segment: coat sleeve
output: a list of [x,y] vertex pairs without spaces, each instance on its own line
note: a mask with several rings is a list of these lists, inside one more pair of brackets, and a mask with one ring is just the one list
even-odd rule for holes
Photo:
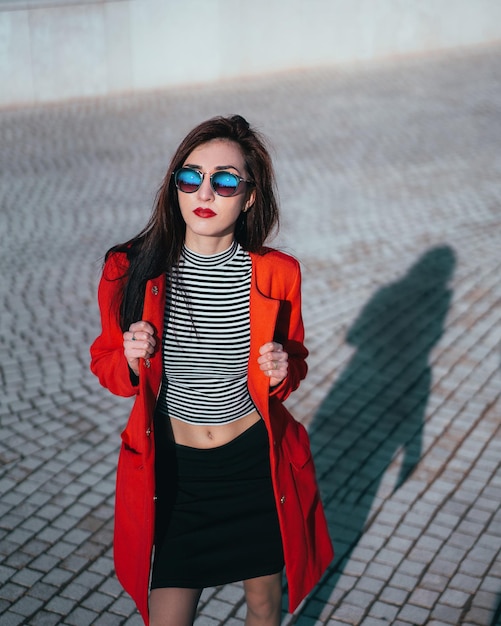
[[98,301],[101,319],[101,333],[92,344],[90,349],[91,359],[90,369],[96,375],[103,386],[116,395],[129,397],[138,393],[138,379],[132,375],[123,351],[123,334],[119,324],[118,312],[123,284],[123,277],[127,268],[125,254],[117,253],[110,256],[104,266],[98,289]]
[[285,297],[281,298],[281,302],[274,339],[281,344],[288,355],[288,373],[285,379],[278,385],[270,389],[270,395],[282,402],[299,386],[301,380],[305,378],[307,371],[306,359],[308,352],[304,345],[304,327],[302,318],[301,299],[301,273],[299,264],[296,260],[289,257],[289,261],[293,266],[292,271],[288,271]]

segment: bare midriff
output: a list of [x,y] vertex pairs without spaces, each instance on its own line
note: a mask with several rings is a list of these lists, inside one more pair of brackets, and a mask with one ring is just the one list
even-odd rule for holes
[[212,426],[208,425],[198,425],[190,424],[174,418],[170,418],[173,438],[176,443],[181,445],[203,449],[212,448],[224,445],[236,438],[261,419],[261,417],[257,411],[253,412],[233,422],[226,424]]

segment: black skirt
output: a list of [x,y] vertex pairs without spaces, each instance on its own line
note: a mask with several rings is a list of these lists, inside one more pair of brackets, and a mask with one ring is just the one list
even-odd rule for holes
[[280,572],[284,566],[283,550],[271,478],[268,435],[264,422],[260,420],[239,436],[227,444],[215,448],[201,449],[176,444],[163,435],[162,425],[157,420],[156,435],[157,444],[156,465],[157,497],[155,547],[151,588],[171,587],[204,588]]

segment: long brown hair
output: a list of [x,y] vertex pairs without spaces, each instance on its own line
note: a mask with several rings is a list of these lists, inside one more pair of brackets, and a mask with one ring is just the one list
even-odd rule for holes
[[191,152],[199,146],[215,139],[223,139],[237,143],[241,147],[248,176],[254,182],[255,200],[248,212],[242,212],[235,227],[235,238],[246,251],[261,253],[266,239],[278,222],[279,216],[273,165],[263,137],[240,115],[228,117],[216,117],[201,123],[190,132],[181,143],[174,155],[156,197],[153,213],[145,228],[136,236],[127,242],[113,247],[106,253],[106,260],[113,252],[125,252],[128,259],[128,267],[123,278],[123,289],[119,310],[120,324],[123,331],[127,330],[132,323],[141,319],[146,281],[178,266],[185,238],[186,227],[179,208],[178,194],[172,173],[182,166]]

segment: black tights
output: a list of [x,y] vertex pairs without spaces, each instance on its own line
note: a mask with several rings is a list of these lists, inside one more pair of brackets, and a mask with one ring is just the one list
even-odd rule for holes
[[[150,626],[192,626],[196,615],[198,603],[203,589],[171,588],[161,588],[150,591]],[[247,607],[246,626],[279,626],[281,618],[281,606],[282,584],[281,573],[255,578],[244,581],[244,588]]]
[[202,589],[174,588],[152,589],[150,596],[150,622],[151,626],[192,626],[201,594]]

